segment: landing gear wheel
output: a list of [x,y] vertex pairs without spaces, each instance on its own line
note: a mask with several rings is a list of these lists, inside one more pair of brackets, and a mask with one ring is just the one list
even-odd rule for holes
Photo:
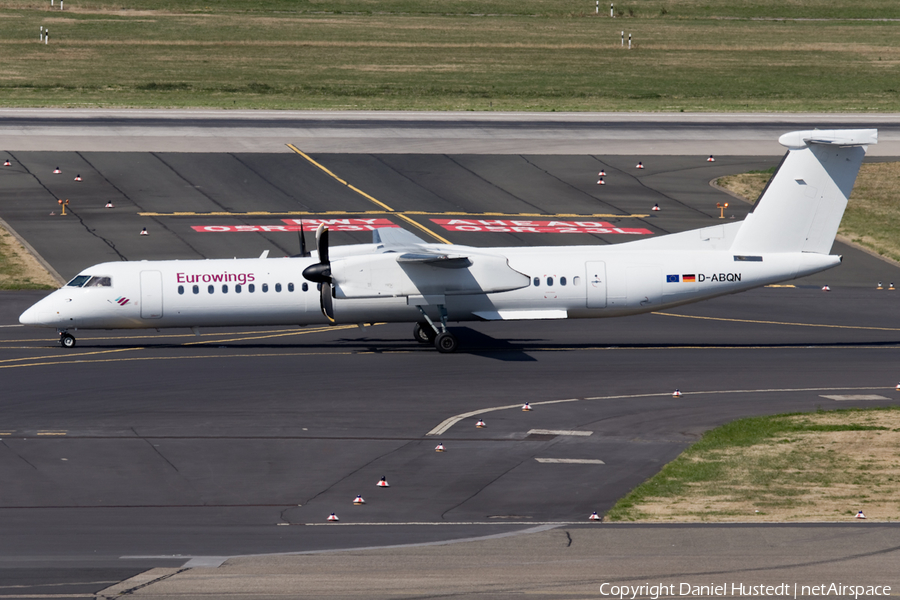
[[65,333],[60,336],[59,344],[63,347],[69,349],[75,347],[76,343],[76,339],[71,334]]
[[445,332],[437,336],[434,343],[437,350],[442,353],[454,353],[458,348],[458,341],[451,333]]
[[429,324],[416,323],[413,336],[416,341],[423,344],[433,344],[437,335]]

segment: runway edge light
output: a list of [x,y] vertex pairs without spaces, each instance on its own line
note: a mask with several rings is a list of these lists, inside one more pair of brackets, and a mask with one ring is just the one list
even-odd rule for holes
[[435,447],[435,451],[438,452],[444,452],[445,450],[444,445],[441,443],[440,443]]
[[681,397],[682,395],[682,394],[679,389],[677,389],[673,392],[672,396],[675,397]]
[[486,426],[485,422],[482,420],[480,418],[476,424],[476,428],[485,428]]
[[856,515],[855,518],[858,519],[866,519],[866,517],[861,509]]
[[376,487],[381,487],[385,488],[390,487],[389,483],[386,481],[386,477],[383,476],[380,481],[376,484],[378,486]]
[[526,412],[528,411],[532,411],[532,408],[530,404],[526,402],[524,405],[523,405],[521,410]]
[[357,506],[366,504],[366,502],[362,497],[362,496],[358,494],[352,503]]
[[339,520],[335,513],[331,513],[327,519],[328,522],[338,522]]
[[591,521],[602,521],[602,516],[601,518],[595,510],[589,517],[590,522]]

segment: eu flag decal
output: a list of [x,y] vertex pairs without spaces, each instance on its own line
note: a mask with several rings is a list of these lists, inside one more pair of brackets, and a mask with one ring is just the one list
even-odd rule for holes
[[680,276],[676,274],[672,275],[667,275],[667,280],[666,278],[667,283],[671,283],[675,282],[676,283],[680,281]]

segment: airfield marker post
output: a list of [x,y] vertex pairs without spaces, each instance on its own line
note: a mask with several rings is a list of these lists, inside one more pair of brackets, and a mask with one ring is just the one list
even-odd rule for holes
[[40,28],[40,41],[43,42],[44,36],[44,28],[42,25]]
[[49,43],[49,28],[47,28],[44,33],[44,39],[45,45]]
[[63,6],[64,0],[60,0],[60,10],[63,10]]
[[630,50],[632,47],[632,34],[629,33],[628,38],[628,49]]
[[623,48],[624,46],[624,31],[622,31],[621,34],[621,44]]
[[610,5],[610,17],[613,18],[614,18],[614,5],[612,2]]

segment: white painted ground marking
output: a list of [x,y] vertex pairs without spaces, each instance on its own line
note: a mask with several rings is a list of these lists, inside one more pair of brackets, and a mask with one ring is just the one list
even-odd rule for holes
[[858,395],[820,395],[820,397],[837,401],[871,400],[889,400],[886,397],[875,394],[862,394]]
[[[790,392],[819,392],[836,391],[877,390],[894,389],[881,386],[840,388],[836,387],[808,388],[792,388],[720,390],[683,392],[684,395],[714,395],[757,393]],[[521,408],[521,404],[486,408],[454,416],[446,419],[425,435],[431,436],[443,434],[458,422],[466,418],[495,411]],[[635,399],[659,397],[671,397],[671,391],[667,392],[593,397],[536,402],[530,402],[531,407],[550,404],[570,402],[601,400]]]
[[564,430],[533,429],[532,429],[527,432],[527,435],[547,435],[570,436],[588,436],[592,435],[593,431]]
[[605,465],[604,461],[597,459],[576,459],[554,458],[535,458],[536,461],[540,463],[555,464],[588,464]]

